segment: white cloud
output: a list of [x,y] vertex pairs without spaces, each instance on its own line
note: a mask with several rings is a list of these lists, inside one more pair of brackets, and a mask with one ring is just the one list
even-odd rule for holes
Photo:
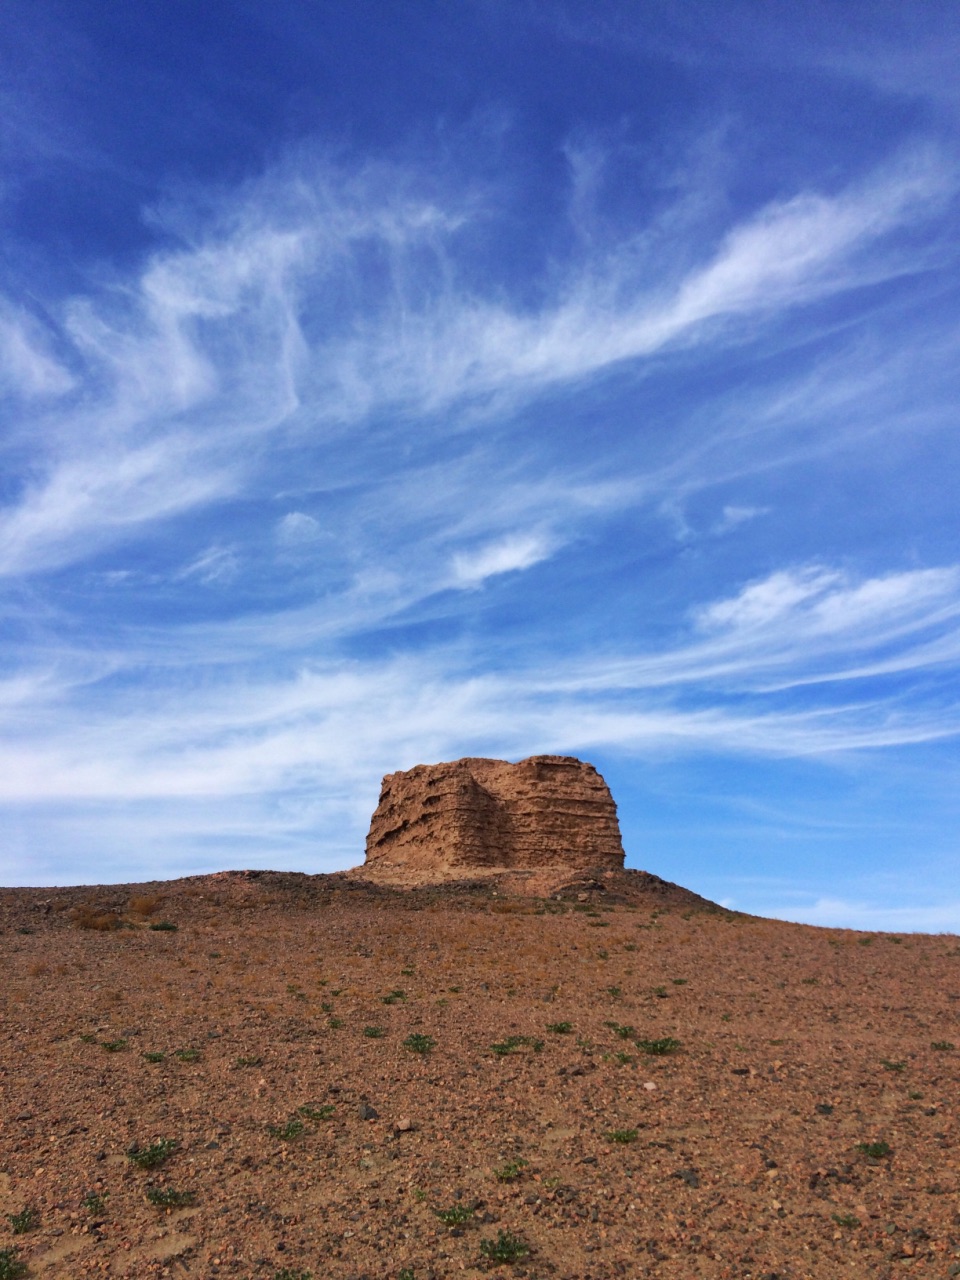
[[833,897],[820,897],[806,905],[772,903],[754,909],[778,919],[829,927],[869,931],[914,932],[960,934],[960,899],[948,900],[932,906],[915,904],[895,906],[883,902]]
[[26,312],[0,299],[0,392],[27,397],[48,397],[62,395],[73,387],[74,381],[71,375],[50,353],[46,342],[37,325]]
[[[409,197],[410,175],[374,166],[354,177],[321,162],[283,167],[225,204],[221,220],[178,250],[160,252],[123,286],[63,304],[60,337],[71,343],[79,398],[59,414],[18,424],[19,436],[32,442],[31,485],[0,513],[0,574],[28,573],[75,562],[151,523],[226,495],[256,490],[276,455],[261,442],[332,438],[349,430],[359,449],[373,414],[400,408],[395,430],[439,435],[560,384],[596,375],[618,362],[644,359],[672,345],[733,339],[740,322],[900,273],[912,266],[884,248],[890,230],[919,223],[936,208],[954,181],[944,162],[927,152],[911,162],[894,162],[867,181],[832,195],[805,192],[758,211],[717,238],[715,229],[703,229],[708,248],[700,265],[680,271],[671,262],[686,260],[691,227],[653,263],[636,256],[632,242],[571,258],[540,307],[532,310],[462,283],[470,264],[460,259],[464,229],[492,212],[460,197],[429,201]],[[67,376],[8,313],[6,356],[22,386],[45,392],[66,389]]]
[[283,545],[294,547],[312,543],[322,536],[322,527],[316,519],[302,512],[296,511],[285,514],[278,522],[276,528],[276,540]]
[[514,533],[470,552],[457,553],[453,558],[454,579],[457,585],[467,587],[479,586],[488,578],[510,572],[527,569],[549,557],[554,551],[554,543],[542,533]]
[[236,552],[230,548],[215,545],[206,549],[175,574],[175,579],[179,581],[194,579],[205,585],[220,585],[234,582],[240,571],[240,561]]

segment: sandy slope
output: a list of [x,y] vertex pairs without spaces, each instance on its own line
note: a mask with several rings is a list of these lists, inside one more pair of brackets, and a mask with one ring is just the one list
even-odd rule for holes
[[[568,890],[566,902],[506,896],[502,884],[400,893],[336,878],[262,873],[101,890],[0,890],[0,1266],[48,1275],[434,1278],[486,1274],[498,1265],[482,1253],[504,1231],[530,1249],[502,1273],[530,1277],[874,1277],[960,1274],[960,946],[956,937],[865,935],[696,910],[695,901],[635,882]],[[176,1144],[155,1168],[141,1168],[129,1155],[164,1140]],[[154,1207],[148,1189],[196,1197],[183,1208]],[[110,907],[134,927],[79,928]],[[676,1052],[650,1056],[635,1041],[679,1040]],[[411,1034],[432,1038],[431,1052],[404,1047]],[[446,1225],[436,1213],[460,1208],[463,1224]],[[891,1153],[872,1156],[858,1145],[881,1142]]]

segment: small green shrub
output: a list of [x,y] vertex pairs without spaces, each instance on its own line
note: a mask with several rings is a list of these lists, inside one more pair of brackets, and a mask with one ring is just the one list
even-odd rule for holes
[[933,1041],[931,1046],[933,1050],[942,1051],[952,1051],[956,1047],[954,1043],[946,1040]]
[[368,1038],[375,1039],[383,1038],[385,1033],[382,1027],[378,1026],[366,1026],[363,1030],[363,1035]]
[[186,1048],[181,1050],[176,1051],[174,1056],[181,1062],[192,1063],[198,1061],[201,1056],[200,1050],[193,1048]]
[[659,1039],[649,1040],[638,1040],[634,1042],[637,1048],[646,1054],[653,1056],[664,1056],[678,1051],[681,1046],[681,1041],[671,1037],[664,1037]]
[[879,1159],[887,1157],[892,1153],[892,1149],[886,1141],[881,1140],[874,1142],[864,1142],[857,1144],[856,1149],[865,1156],[872,1159]]
[[177,1145],[176,1140],[161,1139],[147,1147],[135,1147],[127,1152],[129,1159],[140,1168],[151,1169],[160,1165],[169,1157]]
[[146,1190],[146,1199],[154,1206],[163,1210],[189,1206],[194,1204],[196,1200],[195,1192],[189,1191],[179,1191],[168,1188],[155,1188],[151,1187]]
[[519,1237],[507,1231],[500,1230],[496,1240],[482,1239],[480,1243],[480,1255],[494,1263],[512,1263],[526,1258],[530,1252],[529,1246]]
[[835,1213],[831,1215],[834,1222],[841,1227],[854,1228],[859,1226],[860,1222],[858,1218],[851,1214],[837,1214]]
[[244,1068],[254,1068],[262,1066],[263,1062],[262,1058],[258,1056],[240,1056],[235,1059],[235,1067],[239,1069]]
[[13,1234],[25,1234],[38,1228],[40,1219],[39,1214],[33,1207],[27,1207],[18,1213],[7,1215]]
[[100,1193],[89,1193],[81,1202],[81,1207],[85,1209],[92,1214],[99,1215],[104,1213],[106,1208],[106,1200],[109,1195],[108,1191]]
[[638,1130],[634,1129],[617,1129],[619,1130],[609,1131],[604,1135],[607,1141],[618,1144],[629,1144],[635,1142],[638,1137]]
[[554,1034],[571,1034],[574,1025],[570,1022],[557,1022],[546,1025],[546,1030]]
[[510,1182],[519,1178],[529,1162],[521,1158],[514,1161],[508,1162],[499,1168],[494,1170],[494,1175],[497,1180],[501,1182]]
[[404,1047],[410,1051],[422,1055],[429,1054],[435,1046],[435,1039],[429,1035],[418,1033],[412,1033],[403,1042]]
[[336,1030],[341,1029],[344,1025],[343,1019],[336,1017],[330,1017],[327,1024],[331,1030]]
[[881,1060],[883,1068],[886,1070],[899,1073],[899,1072],[903,1072],[906,1066],[906,1062],[902,1060],[898,1061],[885,1060]]
[[544,1042],[533,1037],[517,1035],[507,1037],[504,1041],[494,1043],[490,1047],[493,1052],[501,1057],[514,1053],[518,1048],[529,1047],[535,1052],[541,1052]]
[[610,1028],[620,1039],[628,1039],[633,1038],[636,1034],[636,1029],[631,1025],[620,1024],[615,1021],[606,1021],[604,1025]]
[[153,931],[173,932],[178,930],[178,925],[169,921],[160,921],[149,925],[149,929]]
[[274,1280],[312,1280],[312,1273],[305,1271],[298,1272],[288,1268],[283,1268],[275,1273]]
[[380,997],[380,1001],[386,1005],[391,1005],[400,1002],[405,1002],[407,998],[405,991],[402,989],[395,989]]
[[101,1047],[108,1052],[119,1052],[128,1048],[128,1041],[123,1038],[115,1040],[101,1042]]
[[157,1051],[146,1051],[141,1055],[147,1062],[155,1064],[161,1062],[165,1059],[165,1053]]
[[271,1136],[287,1141],[294,1139],[301,1135],[304,1131],[304,1124],[298,1119],[294,1118],[279,1126],[268,1124],[266,1127]]
[[303,1105],[298,1108],[298,1113],[313,1121],[325,1120],[331,1117],[335,1111],[335,1106],[332,1104],[325,1104],[318,1107],[313,1107],[309,1105]]
[[452,1227],[462,1226],[473,1218],[473,1208],[462,1204],[456,1204],[449,1209],[435,1210],[435,1215],[445,1226]]
[[14,1248],[0,1249],[0,1280],[19,1280],[27,1274],[26,1264],[17,1256],[18,1251]]

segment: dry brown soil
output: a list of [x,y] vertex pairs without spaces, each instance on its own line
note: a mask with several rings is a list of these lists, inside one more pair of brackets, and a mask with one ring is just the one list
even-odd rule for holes
[[[640,886],[569,891],[564,901],[511,896],[494,884],[405,891],[360,884],[348,877],[234,873],[159,884],[92,889],[0,891],[0,1277],[100,1275],[405,1280],[498,1274],[576,1280],[628,1277],[943,1277],[960,1273],[960,946],[955,936],[861,934],[738,916]],[[490,1257],[502,1232],[522,1256],[503,1264]],[[150,1203],[149,1192],[188,1199],[181,1207]],[[679,1042],[672,1053],[646,1052],[662,1040]],[[141,1167],[158,1143],[161,1163]]]

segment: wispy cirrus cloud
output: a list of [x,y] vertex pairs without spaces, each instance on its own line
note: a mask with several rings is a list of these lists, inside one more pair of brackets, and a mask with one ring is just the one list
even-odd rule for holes
[[566,263],[542,304],[532,309],[466,284],[469,228],[493,214],[474,200],[413,198],[390,170],[352,181],[318,161],[312,171],[280,171],[245,189],[217,224],[177,250],[157,252],[136,278],[60,305],[61,341],[71,349],[71,375],[22,339],[18,378],[74,396],[20,434],[33,440],[29,482],[0,512],[0,574],[24,574],[76,562],[158,520],[264,487],[273,449],[344,433],[374,449],[377,415],[398,410],[422,432],[441,437],[448,428],[439,415],[491,416],[550,389],[680,346],[749,337],[750,321],[916,268],[885,243],[890,231],[919,223],[939,209],[955,188],[950,165],[930,151],[900,160],[832,195],[805,192],[764,207],[723,229],[703,227],[707,250],[696,265],[689,265],[689,244],[663,247],[654,264],[627,243],[603,246]]

